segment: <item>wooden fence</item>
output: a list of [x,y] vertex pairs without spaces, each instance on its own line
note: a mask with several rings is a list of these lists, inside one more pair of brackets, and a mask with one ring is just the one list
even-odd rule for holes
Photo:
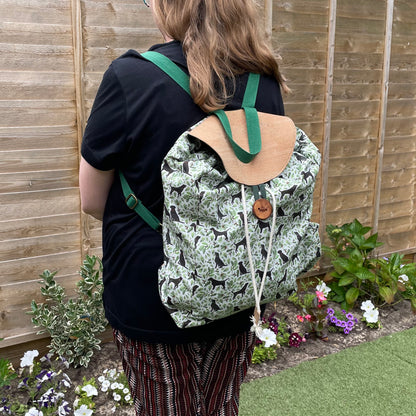
[[[138,0],[0,0],[0,112],[0,322],[1,354],[26,342],[40,339],[26,314],[32,299],[41,300],[37,276],[45,269],[58,270],[58,279],[71,293],[78,278],[79,267],[86,253],[101,254],[100,223],[81,213],[78,186],[79,150],[83,129],[102,75],[110,62],[130,47],[142,52],[162,39],[153,23],[150,11]],[[323,163],[315,194],[314,220],[320,222],[323,240],[326,224],[342,224],[356,218],[377,230],[385,244],[380,251],[380,255],[398,251],[412,254],[416,252],[416,221],[415,202],[416,180],[416,2],[412,0],[262,0],[261,4],[265,29],[274,47],[282,57],[281,67],[293,92],[285,98],[286,113],[318,144],[323,156]]]

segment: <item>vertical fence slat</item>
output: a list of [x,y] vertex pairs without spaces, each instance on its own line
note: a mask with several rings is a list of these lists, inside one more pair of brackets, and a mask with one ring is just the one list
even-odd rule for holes
[[[81,0],[71,0],[72,22],[73,44],[74,67],[75,77],[76,112],[78,141],[78,148],[80,152],[83,133],[85,127],[86,117],[86,112],[84,100],[85,99],[84,76],[83,43],[82,13],[81,4]],[[81,227],[80,231],[81,255],[83,259],[88,252],[89,252],[91,243],[90,238],[89,216],[83,213],[80,208],[80,221]]]
[[386,124],[388,99],[389,79],[391,55],[392,32],[393,26],[394,0],[387,0],[385,33],[384,46],[383,76],[380,103],[380,109],[378,133],[376,174],[375,179],[374,201],[373,204],[374,207],[372,224],[373,232],[377,232],[378,228],[378,224],[380,207],[382,177],[384,150],[385,130]]
[[320,229],[321,241],[323,241],[326,225],[326,211],[327,195],[329,168],[329,161],[330,141],[331,129],[332,97],[334,78],[335,37],[336,31],[337,0],[329,0],[328,40],[327,53],[326,80],[325,103],[325,107],[323,130],[322,164],[321,177],[320,212]]
[[273,0],[264,0],[264,17],[265,33],[267,42],[271,43],[272,37],[272,32],[273,22],[272,24],[273,16]]

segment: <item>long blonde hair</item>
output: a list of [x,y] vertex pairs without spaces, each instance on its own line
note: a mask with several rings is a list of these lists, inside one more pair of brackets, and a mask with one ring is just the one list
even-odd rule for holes
[[264,32],[260,30],[258,23],[257,8],[254,0],[153,0],[152,5],[157,25],[164,34],[182,43],[190,75],[190,88],[194,102],[207,112],[222,108],[226,105],[227,95],[226,80],[230,79],[234,83],[235,76],[247,72],[252,72],[274,76],[279,83],[285,88],[284,80],[280,72],[276,58],[265,40]]

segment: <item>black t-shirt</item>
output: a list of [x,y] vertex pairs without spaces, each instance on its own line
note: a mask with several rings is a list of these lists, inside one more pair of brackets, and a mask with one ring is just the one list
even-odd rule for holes
[[[133,211],[126,207],[117,171],[121,169],[134,192],[157,217],[162,218],[163,198],[160,170],[162,160],[180,135],[206,115],[178,85],[153,64],[145,60],[136,51],[130,50],[113,62],[105,73],[97,94],[87,125],[81,149],[82,155],[87,162],[99,170],[116,169],[115,180],[110,190],[104,213],[103,224],[104,306],[109,323],[132,339],[151,342],[180,343],[210,340],[248,330],[251,324],[250,318],[254,310],[248,310],[199,328],[178,329],[161,303],[158,292],[158,269],[163,260],[163,245],[161,235],[153,230]],[[261,77],[256,105],[259,111],[276,114],[283,114],[283,104],[278,82],[270,77]],[[151,48],[167,56],[186,71],[186,62],[179,41],[165,43]],[[235,93],[226,109],[240,109],[247,80],[247,73],[237,78]]]

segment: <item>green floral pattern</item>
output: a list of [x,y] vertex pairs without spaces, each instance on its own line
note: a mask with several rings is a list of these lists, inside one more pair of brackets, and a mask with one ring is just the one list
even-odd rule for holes
[[[254,306],[255,300],[247,252],[240,184],[233,181],[225,171],[219,157],[185,131],[179,138],[165,158],[161,168],[165,201],[163,220],[163,235],[165,260],[159,271],[159,286],[161,299],[178,326],[183,328],[202,325]],[[275,195],[277,203],[277,215],[271,256],[261,303],[267,303],[288,295],[296,289],[296,277],[311,268],[320,255],[320,243],[317,224],[310,222],[313,191],[320,164],[320,152],[301,129],[297,129],[297,137],[293,155],[283,172],[277,177],[267,183],[266,187]],[[259,220],[252,214],[252,206],[255,201],[251,187],[246,186],[248,224],[256,278],[258,287],[262,278],[270,235],[272,217],[265,221]]]

